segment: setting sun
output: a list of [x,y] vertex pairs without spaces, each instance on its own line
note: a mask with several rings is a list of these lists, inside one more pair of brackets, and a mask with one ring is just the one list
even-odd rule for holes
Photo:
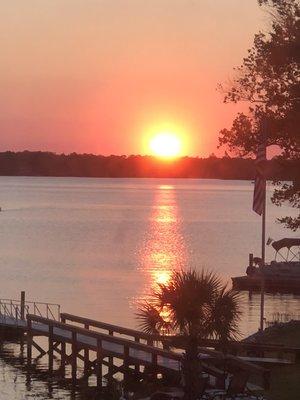
[[192,149],[191,136],[194,131],[194,127],[189,118],[187,117],[185,121],[166,115],[160,115],[158,112],[157,115],[153,115],[149,112],[147,117],[140,119],[139,123],[137,127],[140,137],[141,152],[142,154],[154,156],[166,160],[171,160],[175,158],[184,156],[191,153]]
[[151,153],[156,156],[169,158],[178,156],[181,152],[182,147],[181,140],[174,134],[166,132],[167,133],[160,133],[153,137],[150,141],[150,145]]

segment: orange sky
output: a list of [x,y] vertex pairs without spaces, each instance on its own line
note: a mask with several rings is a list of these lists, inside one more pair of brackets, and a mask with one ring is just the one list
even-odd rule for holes
[[35,0],[9,0],[0,4],[0,46],[1,52],[0,75],[0,150],[46,150],[58,152],[91,152],[99,154],[135,154],[148,152],[142,141],[150,130],[165,124],[182,130],[186,138],[185,154],[205,156],[216,150],[218,130],[229,125],[234,114],[241,106],[223,105],[221,96],[216,89],[217,83],[227,81],[233,74],[232,68],[240,63],[252,41],[254,33],[268,25],[268,16],[258,6],[255,0]]

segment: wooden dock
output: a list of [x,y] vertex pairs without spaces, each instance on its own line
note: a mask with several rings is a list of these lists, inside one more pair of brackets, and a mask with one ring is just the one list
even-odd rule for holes
[[[182,354],[166,350],[164,345],[157,343],[155,347],[153,338],[141,332],[69,314],[60,313],[60,308],[58,304],[35,302],[25,302],[25,296],[21,301],[6,299],[0,300],[0,329],[12,336],[23,336],[27,343],[27,364],[28,368],[34,367],[37,359],[48,356],[48,368],[50,373],[54,371],[54,364],[59,363],[59,374],[65,378],[65,370],[67,365],[71,367],[71,380],[73,385],[77,384],[79,379],[87,378],[91,375],[96,375],[97,385],[101,389],[103,382],[103,378],[110,379],[119,374],[125,379],[133,375],[140,379],[144,376],[155,373],[155,375],[160,374],[175,380],[180,380],[180,373]],[[79,364],[83,366],[84,373],[80,375]],[[47,339],[43,344],[39,344],[39,338]]]
[[[35,302],[25,302],[25,296],[21,301],[5,299],[0,300],[0,329],[15,333],[23,337],[27,343],[27,368],[33,368],[41,357],[47,357],[47,365],[49,374],[54,373],[76,385],[83,380],[88,380],[91,375],[95,377],[97,387],[101,390],[104,383],[121,376],[125,382],[133,378],[137,382],[146,379],[159,377],[174,384],[180,384],[181,378],[181,368],[183,357],[183,347],[179,343],[170,350],[170,337],[148,335],[142,332],[66,313],[61,313],[59,305],[55,304]],[[214,349],[216,342],[204,341],[203,346],[199,348],[199,362],[211,381],[221,385],[225,378],[224,368],[226,364],[227,372],[245,369],[251,374],[258,376],[262,379],[261,386],[268,389],[269,383],[269,371],[265,368],[252,362],[251,357],[243,358],[232,355],[226,355]],[[240,343],[240,350],[245,345],[241,342],[235,342],[235,346]],[[269,357],[268,362],[273,362]]]

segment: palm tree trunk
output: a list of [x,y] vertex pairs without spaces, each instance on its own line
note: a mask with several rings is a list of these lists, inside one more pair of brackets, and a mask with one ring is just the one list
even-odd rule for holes
[[185,396],[184,395],[185,400],[195,400],[199,397],[200,393],[199,394],[200,386],[201,374],[202,370],[200,362],[198,358],[198,343],[196,337],[189,337],[188,342],[186,348],[185,356],[183,364],[184,388]]

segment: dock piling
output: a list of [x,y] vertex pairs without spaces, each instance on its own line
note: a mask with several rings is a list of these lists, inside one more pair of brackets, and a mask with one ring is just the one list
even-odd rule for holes
[[[89,351],[88,347],[85,347],[84,350],[84,355],[83,353],[84,361],[84,375],[86,376],[88,375],[89,365]],[[84,324],[84,328],[88,330],[89,330],[89,326],[88,324]]]
[[30,318],[27,321],[27,337],[26,335],[27,341],[27,366],[29,367],[31,366],[32,356],[32,338],[33,340],[32,333],[32,322]]
[[25,291],[21,291],[21,304],[20,302],[21,308],[20,312],[21,316],[21,320],[25,320]]
[[102,341],[103,340],[99,339],[97,341],[97,387],[100,391],[102,388],[102,361],[103,357],[102,350]]
[[76,386],[77,380],[77,335],[76,331],[73,331],[72,334],[72,352],[71,357],[72,375],[72,383],[75,387]]
[[53,372],[53,326],[49,326],[49,330],[48,345],[49,345],[48,352],[49,372]]

